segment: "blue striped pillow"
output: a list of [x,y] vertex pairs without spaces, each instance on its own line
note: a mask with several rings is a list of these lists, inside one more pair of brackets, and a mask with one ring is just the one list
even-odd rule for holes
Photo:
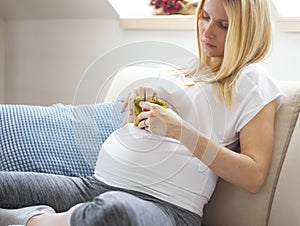
[[122,101],[113,101],[90,105],[81,105],[77,106],[58,104],[50,106],[10,105],[0,105],[0,171],[22,171],[41,172],[72,176],[85,176],[92,175],[97,156],[102,144],[105,140],[113,131],[119,127],[123,119],[123,115],[119,113]]

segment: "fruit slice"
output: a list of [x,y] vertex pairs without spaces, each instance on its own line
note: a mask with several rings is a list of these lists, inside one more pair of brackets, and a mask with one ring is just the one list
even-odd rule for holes
[[[142,111],[142,109],[139,104],[140,104],[141,101],[145,101],[144,100],[141,96],[137,96],[135,100],[134,101],[134,125],[137,126],[139,122],[136,119],[137,115],[139,115]],[[152,103],[157,104],[165,108],[168,108],[168,104],[163,100],[156,97],[154,97],[148,102]]]

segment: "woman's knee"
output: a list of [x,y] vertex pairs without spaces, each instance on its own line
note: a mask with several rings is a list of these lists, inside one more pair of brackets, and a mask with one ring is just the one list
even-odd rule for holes
[[108,225],[112,226],[119,225],[138,225],[135,219],[135,214],[130,203],[130,199],[135,197],[131,195],[123,192],[113,191],[104,193],[97,197],[91,202],[85,203],[76,209],[73,213],[71,217],[71,226],[87,225],[91,226],[102,225]]

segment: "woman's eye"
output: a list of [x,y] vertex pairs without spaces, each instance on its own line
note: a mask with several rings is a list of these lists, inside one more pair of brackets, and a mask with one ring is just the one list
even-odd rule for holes
[[227,30],[228,28],[228,22],[226,22],[222,21],[224,22],[219,22],[219,26],[222,30],[223,29]]
[[201,15],[202,19],[207,20],[209,20],[210,19],[208,15],[206,13],[202,13],[202,17]]

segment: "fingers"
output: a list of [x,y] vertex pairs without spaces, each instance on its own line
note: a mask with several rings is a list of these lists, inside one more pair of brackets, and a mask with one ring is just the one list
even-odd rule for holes
[[[139,123],[139,127],[142,128],[144,128],[146,125],[149,126],[149,123],[148,124],[145,125],[143,121],[144,121],[150,118],[150,112],[148,111],[144,111],[142,112],[138,115],[136,119]],[[148,121],[149,122],[149,119]]]
[[133,115],[134,113],[134,101],[137,96],[141,96],[142,97],[144,101],[148,101],[152,99],[154,97],[159,98],[159,96],[157,92],[153,89],[149,87],[140,86],[140,87],[136,89],[129,93],[126,99],[122,105],[120,109],[120,113],[126,112],[125,111],[127,107],[128,109],[128,113],[129,115]]
[[136,91],[136,90],[128,94],[127,98],[122,105],[120,111],[120,113],[123,113],[126,109],[128,107],[129,112],[128,112],[130,116],[133,115],[134,110],[133,109],[133,104],[136,97],[137,96]]
[[146,87],[143,86],[139,87],[136,91],[137,95],[142,97],[144,101],[148,101],[152,99],[154,97],[155,97],[159,98],[158,93],[153,89],[149,87]]
[[150,119],[145,119],[141,121],[140,121],[138,125],[138,127],[142,129],[146,129],[149,128],[150,125],[149,120]]
[[139,104],[143,111],[144,111],[148,110],[146,111],[153,110],[154,105],[155,106],[159,106],[158,105],[153,103],[147,102],[142,101],[142,102],[139,103]]
[[160,108],[162,106],[159,106],[159,105],[147,102],[140,102],[140,107],[142,108],[142,112],[137,116],[136,120],[139,122],[138,127],[141,128],[148,129],[150,128],[150,124],[153,117],[155,117],[155,114],[156,108]]
[[122,105],[120,109],[120,113],[122,113],[126,110],[128,103],[128,99],[126,99]]

